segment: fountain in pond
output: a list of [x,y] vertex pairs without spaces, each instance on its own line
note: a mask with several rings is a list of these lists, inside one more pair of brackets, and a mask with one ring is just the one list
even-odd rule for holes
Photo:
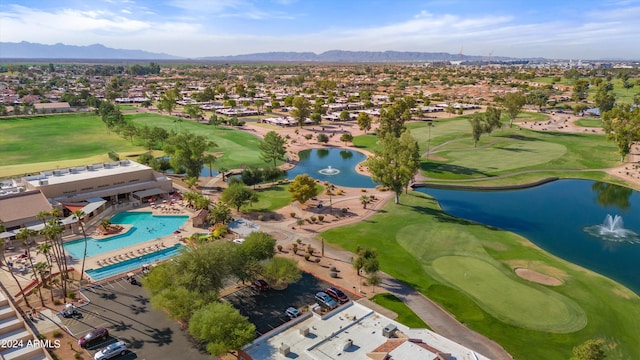
[[331,176],[336,175],[340,173],[340,170],[330,167],[332,166],[327,166],[329,167],[322,169],[318,171],[319,173],[324,175]]
[[584,229],[588,234],[608,241],[623,242],[640,243],[640,239],[636,233],[628,229],[624,229],[624,223],[622,217],[618,215],[613,215],[607,214],[602,224],[588,227]]

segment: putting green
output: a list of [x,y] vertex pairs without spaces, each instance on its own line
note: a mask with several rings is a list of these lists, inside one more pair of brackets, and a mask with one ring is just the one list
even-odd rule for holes
[[587,318],[582,308],[571,300],[561,295],[551,291],[546,292],[539,288],[527,285],[509,277],[493,265],[480,259],[461,256],[443,256],[432,262],[433,269],[446,281],[472,297],[483,309],[502,321],[517,326],[534,330],[558,333],[570,333],[581,329],[587,324]]
[[441,149],[445,151],[436,154],[450,160],[448,162],[464,168],[470,168],[487,173],[494,173],[526,167],[543,164],[562,157],[567,151],[566,147],[560,144],[552,143],[539,140],[527,141],[510,141],[506,139],[495,139],[487,138],[490,140],[496,140],[498,143],[488,148],[478,148],[470,151],[468,147],[464,149],[447,151],[447,145]]

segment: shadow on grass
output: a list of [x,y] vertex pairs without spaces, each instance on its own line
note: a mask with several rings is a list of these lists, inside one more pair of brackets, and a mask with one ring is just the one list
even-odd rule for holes
[[431,173],[437,173],[441,174],[448,173],[459,175],[472,176],[479,176],[490,177],[494,175],[483,172],[477,169],[470,168],[452,164],[446,164],[430,162],[421,162],[421,171]]

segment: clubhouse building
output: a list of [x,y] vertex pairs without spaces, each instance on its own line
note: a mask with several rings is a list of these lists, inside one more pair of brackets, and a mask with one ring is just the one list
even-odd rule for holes
[[426,329],[416,329],[410,328],[387,317],[358,302],[349,302],[325,314],[321,314],[317,305],[310,307],[310,311],[265,334],[239,350],[238,360],[292,359],[305,360],[381,360],[404,359],[437,360],[489,360],[487,357],[431,331]]
[[163,197],[172,191],[172,180],[147,166],[130,160],[112,162],[46,171],[16,179],[7,180],[0,182],[0,216],[7,230],[0,234],[0,239],[13,239],[22,227],[40,231],[44,225],[37,215],[55,208],[62,210],[63,216],[62,222],[65,229],[71,229],[72,224],[76,222],[71,212],[81,210],[90,218],[112,206],[123,204],[138,205],[152,197]]

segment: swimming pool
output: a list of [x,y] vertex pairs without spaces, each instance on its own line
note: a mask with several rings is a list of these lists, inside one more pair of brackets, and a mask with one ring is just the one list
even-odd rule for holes
[[[115,224],[129,224],[134,226],[127,233],[102,240],[97,240],[90,237],[87,238],[87,257],[89,257],[112,251],[169,235],[180,228],[187,220],[189,216],[155,216],[150,212],[122,212],[115,215],[110,221]],[[84,252],[84,239],[78,239],[64,244],[65,251],[76,259],[82,259]]]
[[143,255],[134,259],[129,259],[122,262],[95,269],[89,269],[85,271],[94,281],[103,280],[103,279],[140,269],[143,264],[152,264],[156,262],[162,261],[177,255],[181,252],[184,246],[177,244],[173,246],[156,252]]

